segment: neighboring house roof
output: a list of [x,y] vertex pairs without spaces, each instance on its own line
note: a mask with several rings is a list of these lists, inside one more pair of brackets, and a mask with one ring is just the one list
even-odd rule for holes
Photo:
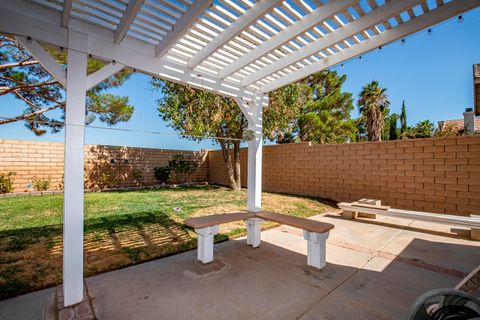
[[[449,120],[439,121],[439,126],[440,130],[443,130],[448,127],[451,126],[459,130],[463,130],[464,128],[464,119],[452,119],[454,120]],[[476,117],[475,120],[475,128],[480,128],[480,117]]]
[[474,105],[475,115],[479,116],[480,114],[480,64],[474,64],[473,66],[473,70],[474,90]]

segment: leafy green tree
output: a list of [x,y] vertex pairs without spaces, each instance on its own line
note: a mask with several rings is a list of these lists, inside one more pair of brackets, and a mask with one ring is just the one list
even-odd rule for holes
[[382,136],[382,132],[384,128],[384,121],[389,112],[389,105],[390,103],[387,96],[386,89],[380,87],[378,81],[372,81],[363,87],[359,95],[358,105],[360,112],[367,122],[367,133],[369,141],[381,141]]
[[[18,116],[0,120],[0,125],[20,121],[26,121],[26,126],[37,135],[42,135],[49,129],[54,133],[60,131],[63,125],[65,106],[65,90],[15,39],[8,36],[0,36],[0,96],[10,94],[24,103],[24,109],[18,111]],[[90,123],[97,119],[109,125],[114,125],[119,122],[128,121],[133,113],[134,107],[129,104],[128,97],[120,96],[104,92],[109,89],[121,86],[131,75],[131,70],[125,69],[101,83],[87,92],[86,105],[87,114],[86,123]],[[65,66],[67,62],[67,53],[46,46],[44,49],[61,65]],[[87,67],[87,75],[102,68],[106,63],[89,57]]]
[[[241,187],[240,172],[240,147],[244,133],[248,125],[248,121],[236,103],[232,98],[224,97],[208,92],[163,80],[154,79],[152,83],[153,87],[161,92],[158,110],[162,119],[171,127],[184,138],[196,141],[212,138],[217,141],[221,148],[224,161],[226,165],[231,189],[239,191]],[[282,131],[282,127],[290,122],[286,115],[290,114],[288,101],[280,105],[270,106],[264,109],[264,133],[267,137],[277,130]]]
[[407,130],[407,116],[406,111],[405,102],[403,99],[402,104],[402,105],[400,117],[401,131],[401,133],[402,135],[404,131]]
[[316,143],[341,143],[355,138],[356,128],[356,122],[350,118],[350,113],[353,108],[352,93],[342,92],[342,86],[346,80],[346,75],[339,76],[336,71],[324,70],[308,77],[298,82],[277,90],[270,94],[270,105],[286,105],[282,109],[288,109],[291,114],[283,119],[290,121],[281,128],[287,128],[283,131],[277,131],[269,137],[276,139],[278,143],[301,141],[310,141]]

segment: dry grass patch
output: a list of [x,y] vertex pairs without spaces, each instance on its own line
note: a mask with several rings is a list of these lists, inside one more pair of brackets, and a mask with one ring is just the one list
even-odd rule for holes
[[[89,276],[191,249],[196,246],[196,237],[193,231],[183,225],[183,220],[188,217],[244,210],[246,201],[246,191],[234,192],[222,187],[204,186],[200,187],[177,189],[164,189],[121,192],[89,193],[85,195],[85,275]],[[0,199],[0,300],[61,283],[62,273],[62,245],[63,199],[61,195],[9,198]],[[329,206],[317,199],[294,196],[263,193],[264,209],[305,217],[323,213]],[[239,222],[222,225],[215,241],[219,241],[245,234],[244,224]],[[272,223],[263,225],[270,228]]]

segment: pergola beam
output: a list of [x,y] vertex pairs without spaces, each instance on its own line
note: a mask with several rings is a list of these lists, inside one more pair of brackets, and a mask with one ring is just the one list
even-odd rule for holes
[[105,66],[99,70],[89,75],[88,76],[86,82],[86,89],[87,91],[91,89],[111,76],[114,75],[119,72],[125,67],[123,64],[117,63],[110,63]]
[[261,92],[268,92],[291,83],[302,79],[314,73],[321,71],[370,51],[377,49],[379,45],[385,45],[449,19],[480,6],[480,0],[453,0],[447,4],[421,15],[421,19],[413,19],[403,24],[391,29],[385,31],[369,39],[363,41],[328,58],[310,64],[305,68],[299,69],[290,73],[279,79],[270,82],[261,87]]
[[342,11],[357,1],[358,0],[341,0],[339,1],[332,1],[320,7],[306,15],[305,17],[281,31],[263,43],[242,56],[233,63],[228,65],[220,71],[219,76],[222,80],[239,70],[247,66],[258,59],[300,35],[336,13]]
[[114,44],[120,44],[125,37],[130,27],[141,8],[145,0],[130,0],[127,7],[114,35]]
[[206,0],[202,1],[195,1],[187,10],[183,15],[176,23],[173,29],[168,32],[167,34],[155,48],[155,56],[160,58],[164,56],[176,42],[179,39],[184,36],[187,31],[212,3],[212,0]]
[[260,70],[244,78],[241,85],[246,86],[256,82],[295,63],[307,58],[355,35],[365,30],[370,27],[380,23],[395,15],[404,11],[418,4],[422,0],[404,0],[402,1],[390,1],[365,15],[359,19],[352,22],[336,30],[329,33],[323,37],[313,42],[278,60],[273,62]]
[[22,44],[22,45],[38,62],[50,75],[64,87],[66,87],[66,72],[61,67],[55,60],[55,59],[48,54],[42,47],[38,42],[32,39],[29,40],[24,37],[20,36],[16,36],[15,39]]
[[73,0],[64,0],[62,14],[61,21],[61,25],[64,27],[68,27],[68,24],[71,14],[73,2]]
[[189,68],[193,69],[200,64],[212,54],[238,35],[246,28],[248,27],[278,4],[278,1],[272,0],[260,0],[250,9],[240,16],[216,37],[206,45],[196,54],[192,57],[188,64]]
[[241,98],[237,97],[234,98],[234,99],[237,104],[242,112],[245,116],[246,117],[248,122],[250,122],[254,121],[255,117],[255,108],[252,109],[247,101],[243,101]]

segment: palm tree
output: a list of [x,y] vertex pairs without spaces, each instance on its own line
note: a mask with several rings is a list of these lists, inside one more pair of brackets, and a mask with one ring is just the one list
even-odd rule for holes
[[358,105],[360,112],[367,122],[367,135],[369,141],[381,141],[382,132],[384,127],[385,116],[389,113],[388,107],[390,103],[387,97],[386,90],[387,89],[379,87],[378,81],[372,81],[364,86],[359,95]]

